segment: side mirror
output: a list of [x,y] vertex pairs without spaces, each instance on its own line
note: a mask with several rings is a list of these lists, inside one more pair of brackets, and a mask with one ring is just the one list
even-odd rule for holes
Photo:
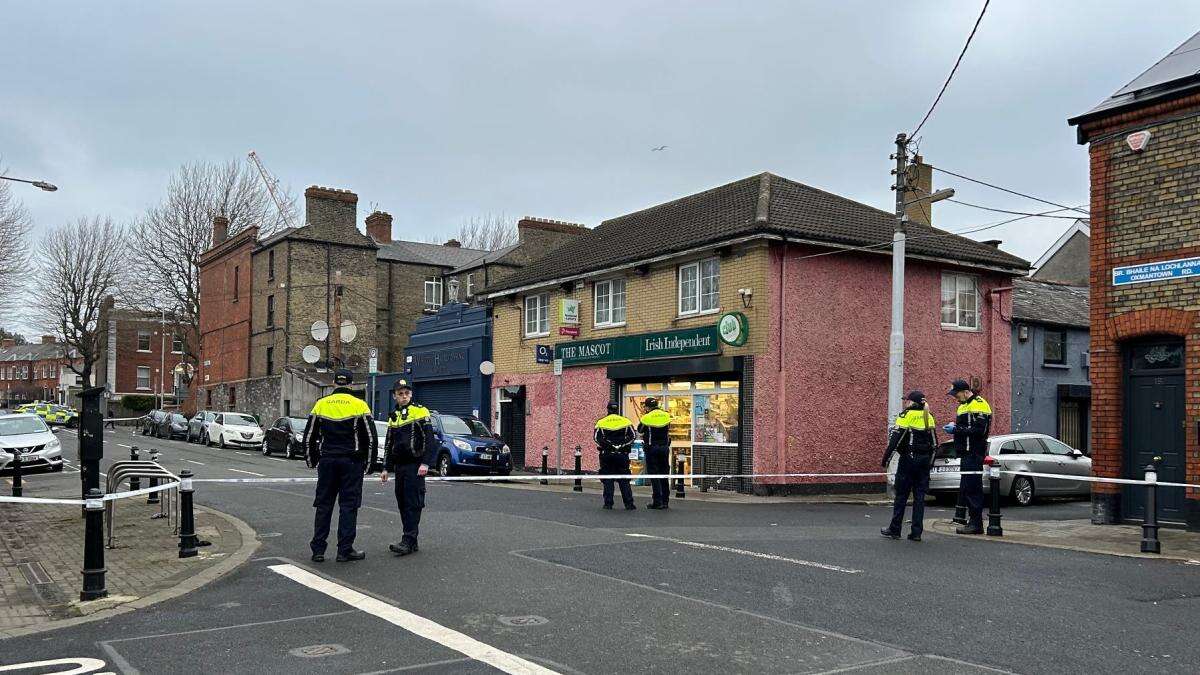
[[500,434],[501,433],[496,432],[491,435],[497,440],[503,440]]
[[1073,449],[1072,452],[1071,457],[1076,458],[1084,456],[1084,454],[1081,450],[1075,449]]

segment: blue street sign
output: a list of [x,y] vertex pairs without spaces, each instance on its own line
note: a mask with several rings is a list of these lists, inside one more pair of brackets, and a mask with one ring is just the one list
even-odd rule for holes
[[1112,273],[1114,286],[1126,285],[1149,282],[1200,276],[1200,257],[1190,258],[1113,268]]
[[536,362],[540,364],[548,364],[552,362],[553,358],[553,346],[540,344],[535,346]]

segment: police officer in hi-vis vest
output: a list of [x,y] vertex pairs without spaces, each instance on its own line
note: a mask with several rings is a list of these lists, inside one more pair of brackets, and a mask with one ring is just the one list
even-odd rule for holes
[[924,394],[918,390],[909,393],[905,402],[907,407],[898,417],[889,439],[889,443],[882,460],[883,467],[887,469],[893,452],[898,452],[900,456],[894,484],[895,494],[892,519],[889,526],[880,531],[883,536],[897,540],[901,534],[904,514],[909,493],[913,494],[912,523],[908,540],[921,541],[923,530],[924,502],[929,483],[929,475],[935,450],[937,445],[935,420],[929,411]]
[[[668,430],[671,420],[670,414],[659,408],[658,399],[649,396],[643,403],[643,414],[639,421],[638,432],[642,437],[645,447],[645,472],[652,475],[666,475],[670,473],[670,440]],[[651,478],[650,480],[652,491],[652,502],[647,508],[657,510],[668,509],[670,495],[669,478]]]
[[[988,451],[988,442],[992,413],[989,403],[981,396],[964,380],[955,380],[949,393],[959,401],[955,423],[947,424],[944,430],[953,435],[962,472],[982,472],[983,461]],[[968,511],[967,526],[956,528],[956,534],[982,534],[983,487],[981,474],[960,476],[960,491]]]
[[388,431],[385,444],[385,462],[380,482],[386,483],[390,472],[396,475],[395,494],[402,521],[403,533],[401,541],[389,545],[389,549],[399,557],[418,552],[419,525],[426,495],[425,477],[434,460],[437,446],[429,410],[413,401],[413,390],[407,380],[399,379],[393,387],[393,396],[396,406],[388,421]]
[[[630,470],[629,450],[636,438],[636,434],[632,422],[619,414],[619,405],[611,401],[608,405],[608,415],[602,418],[596,423],[594,437],[600,454],[599,467],[602,475],[628,475]],[[602,479],[603,489],[603,509],[612,509],[614,498],[614,483],[619,484],[625,510],[636,510],[629,478],[623,479]]]

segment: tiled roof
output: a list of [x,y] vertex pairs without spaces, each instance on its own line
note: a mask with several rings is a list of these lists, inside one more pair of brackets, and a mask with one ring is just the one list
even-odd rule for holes
[[1126,85],[1085,113],[1069,120],[1069,124],[1078,124],[1093,118],[1108,115],[1119,109],[1144,105],[1150,101],[1176,96],[1200,87],[1200,33],[1197,33]]
[[463,248],[418,242],[404,241],[395,241],[379,245],[378,258],[386,260],[444,267],[457,268],[481,257],[488,252],[481,250]]
[[[887,252],[893,235],[894,214],[768,173],[764,173],[607,221],[563,245],[552,254],[503,279],[487,291],[495,292],[593,272],[628,263],[747,236],[773,235],[843,246],[871,246]],[[1028,262],[992,246],[922,225],[909,223],[907,250],[909,255],[954,260],[963,264],[1000,268],[1019,275],[1029,268]]]
[[40,360],[63,357],[66,349],[65,345],[60,343],[51,343],[47,344],[36,344],[20,345],[9,348],[0,348],[0,361],[13,361]]
[[455,274],[487,264],[491,264],[501,262],[503,258],[519,248],[521,244],[517,243],[492,251],[480,255],[451,271],[451,274]]
[[1013,304],[1013,318],[1025,321],[1081,328],[1088,328],[1090,324],[1089,289],[1085,287],[1069,286],[1023,278],[1014,281]]

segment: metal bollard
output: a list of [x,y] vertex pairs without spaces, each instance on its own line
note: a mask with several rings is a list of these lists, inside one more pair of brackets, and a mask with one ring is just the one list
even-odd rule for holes
[[[544,446],[542,452],[541,476],[548,476],[548,457],[549,451],[548,446]],[[543,485],[548,485],[549,481],[544,477],[540,482]]]
[[[141,489],[140,477],[134,476],[129,479],[129,490],[134,491]],[[133,446],[130,450],[130,460],[135,461],[139,460],[139,449],[137,446]]]
[[106,597],[108,593],[106,589],[105,580],[106,569],[104,559],[104,517],[103,494],[95,487],[87,492],[85,500],[85,522],[83,580],[83,587],[80,593],[80,601],[90,601]]
[[[150,492],[147,497],[147,504],[160,504],[160,492]],[[150,461],[157,463],[159,460],[160,454],[158,449],[150,449]],[[153,477],[149,479],[149,487],[155,487],[158,485],[158,479]]]
[[22,476],[22,459],[19,449],[13,447],[12,451],[13,455],[12,466],[13,470],[12,479],[12,487],[11,496],[15,497],[19,497],[23,496]]
[[195,526],[193,504],[193,494],[194,490],[192,482],[193,473],[186,469],[180,472],[180,529],[179,558],[187,558],[197,556],[197,538],[195,532]]
[[1146,491],[1143,530],[1143,535],[1140,548],[1141,552],[1157,554],[1161,553],[1161,544],[1158,538],[1157,503],[1156,495],[1157,489],[1157,471],[1155,462],[1145,466]]
[[967,525],[967,508],[965,504],[964,498],[960,482],[960,487],[957,493],[956,503],[954,515],[951,522],[962,525]]
[[676,484],[676,492],[675,497],[681,499],[685,497],[685,489],[683,476],[685,469],[685,463],[682,458],[678,458],[676,464],[677,468],[676,472],[678,476]]
[[1000,498],[1000,465],[993,458],[989,457],[984,460],[987,467],[991,500],[986,531],[987,536],[1003,536],[1003,531],[1001,523]]
[[[702,455],[699,459],[699,468],[701,475],[707,475],[706,464],[706,458]],[[708,489],[707,478],[700,478],[700,489],[701,493],[707,493]]]
[[[574,469],[576,477],[582,475],[582,468],[581,463],[582,451],[580,445],[576,445],[574,451],[574,460],[575,464]],[[582,493],[583,489],[581,478],[576,478],[574,481],[573,491]]]

